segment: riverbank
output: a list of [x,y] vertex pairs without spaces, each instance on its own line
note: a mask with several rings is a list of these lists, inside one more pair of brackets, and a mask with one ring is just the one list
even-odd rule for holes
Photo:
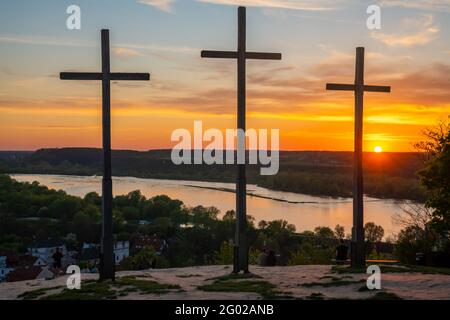
[[[352,198],[339,198],[321,197],[287,192],[273,191],[249,183],[248,187],[247,210],[248,214],[255,218],[256,223],[262,221],[285,220],[294,225],[298,232],[313,230],[318,226],[327,226],[333,229],[338,224],[345,227],[347,232],[350,232],[352,224]],[[187,206],[217,207],[223,213],[235,209],[234,183],[227,183],[147,179],[126,177],[114,177],[114,195],[124,195],[139,189],[143,195],[149,198],[159,195],[166,195],[173,199],[179,199]],[[101,177],[66,176],[56,175],[10,175],[20,182],[30,182],[37,181],[44,185],[57,190],[62,189],[71,195],[83,197],[90,192],[101,193]],[[365,197],[365,218],[367,222],[371,221],[383,227],[387,236],[399,232],[399,226],[393,222],[392,218],[402,210],[403,202],[394,200],[383,200]]]

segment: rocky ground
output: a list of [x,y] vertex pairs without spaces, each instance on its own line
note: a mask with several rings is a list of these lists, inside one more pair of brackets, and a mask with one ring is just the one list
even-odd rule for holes
[[381,282],[382,290],[369,291],[366,286],[367,274],[351,272],[347,270],[329,266],[255,267],[250,268],[253,276],[249,278],[230,277],[231,266],[203,266],[196,267],[128,272],[118,272],[116,283],[99,284],[94,281],[99,276],[94,274],[82,275],[82,291],[70,291],[65,288],[67,277],[63,276],[52,280],[38,280],[0,284],[0,300],[27,299],[110,299],[155,300],[159,299],[170,300],[213,300],[218,299],[231,300],[278,299],[445,299],[450,299],[450,274],[430,273],[426,271],[387,267],[382,273]]

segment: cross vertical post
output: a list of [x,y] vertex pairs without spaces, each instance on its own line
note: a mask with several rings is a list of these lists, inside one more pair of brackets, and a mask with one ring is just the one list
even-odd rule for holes
[[[238,131],[245,132],[246,128],[246,59],[271,60],[281,60],[281,53],[247,52],[246,45],[246,7],[238,7],[238,42],[237,51],[201,51],[201,58],[216,58],[237,59],[237,71],[238,75],[237,88],[237,125]],[[234,261],[233,272],[238,273],[242,271],[248,274],[248,253],[249,249],[247,237],[246,188],[246,165],[237,163],[237,169],[236,192],[236,212],[237,220],[236,225]],[[238,132],[238,143],[237,152],[238,154],[243,151],[245,160],[246,142],[244,137],[240,137]]]
[[110,59],[109,34],[108,30],[101,30],[102,54],[102,131],[103,153],[103,168],[102,191],[102,228],[101,251],[101,271],[100,276],[102,280],[110,279],[114,280],[115,276],[114,267],[115,263],[113,237],[113,228],[112,205],[113,200],[112,187],[111,148],[111,125],[110,92],[110,81],[109,77],[110,71]]
[[364,61],[365,49],[359,46],[356,51],[355,85],[347,84],[327,84],[326,90],[354,91],[355,97],[355,127],[354,150],[354,171],[353,194],[353,224],[352,233],[351,256],[351,265],[355,268],[366,266],[365,257],[364,211],[363,162],[363,122],[364,92],[383,92],[387,93],[391,92],[391,88],[387,86],[371,86],[365,85],[364,78]]
[[354,151],[354,165],[353,206],[353,220],[352,239],[354,244],[351,251],[352,256],[351,259],[353,267],[365,266],[364,223],[364,208],[363,199],[364,195],[363,180],[363,126],[364,74],[364,48],[357,48],[356,57],[355,80],[356,91],[355,92],[355,128]]
[[[247,231],[246,194],[246,164],[238,164],[238,171],[236,191],[237,195],[236,199],[237,227],[236,233],[237,255],[237,260],[234,267],[234,273],[241,271],[248,273],[248,250]],[[238,8],[238,57],[237,61],[238,69],[238,107],[237,128],[245,132],[246,128],[246,42],[246,12],[245,8]],[[238,145],[237,150],[244,150],[244,155],[246,149],[244,136],[242,140],[238,137],[237,141]]]
[[146,81],[150,80],[150,74],[146,73],[110,73],[110,55],[109,30],[101,30],[101,37],[102,73],[84,72],[64,72],[60,73],[60,80],[97,80],[102,81],[102,133],[103,155],[102,201],[102,231],[100,261],[100,280],[115,280],[115,261],[113,231],[113,217],[112,213],[113,207],[111,148],[111,119],[110,88],[111,80],[116,81],[120,80],[133,81]]

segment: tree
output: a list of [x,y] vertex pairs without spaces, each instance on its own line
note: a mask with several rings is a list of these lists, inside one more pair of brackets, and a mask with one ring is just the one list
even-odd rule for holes
[[345,237],[345,229],[342,225],[341,227],[339,224],[335,226],[335,231],[334,229],[335,236],[339,239],[344,239]]
[[426,139],[416,144],[416,148],[426,153],[427,158],[425,162],[425,168],[418,172],[421,178],[421,182],[428,192],[426,206],[433,209],[431,225],[436,231],[442,235],[447,235],[450,230],[450,122],[446,123],[442,122],[436,128],[428,129],[425,133]]
[[228,241],[224,241],[221,245],[220,249],[215,255],[215,264],[222,265],[228,265],[233,263],[234,253],[234,246],[232,242]]
[[364,228],[365,230],[365,236],[366,240],[372,243],[380,242],[383,238],[385,233],[383,227],[379,226],[372,222],[367,222],[369,223],[366,223]]
[[327,227],[317,227],[314,229],[315,235],[316,237],[323,238],[335,238],[335,234],[331,228]]

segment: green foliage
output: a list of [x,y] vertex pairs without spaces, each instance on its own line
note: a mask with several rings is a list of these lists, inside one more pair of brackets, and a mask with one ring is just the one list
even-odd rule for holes
[[329,265],[334,257],[335,253],[333,248],[328,247],[324,248],[315,245],[309,241],[304,241],[301,246],[300,249],[292,253],[288,263],[288,265]]
[[411,226],[404,229],[399,233],[397,241],[395,247],[395,253],[399,260],[404,263],[411,264],[416,264],[416,253],[428,253],[433,251],[433,248],[437,242],[437,235],[433,231],[428,229],[426,230],[416,227]]
[[431,224],[432,227],[442,235],[448,236],[448,232],[450,232],[450,122],[445,123],[441,123],[437,128],[426,130],[426,140],[417,144],[417,147],[423,151],[427,152],[428,159],[425,163],[425,168],[418,172],[422,183],[426,189],[428,197],[426,203],[427,207],[434,209]]
[[339,224],[335,226],[334,233],[336,238],[340,239],[344,239],[345,237],[345,229],[342,225],[341,227]]
[[230,241],[224,241],[221,246],[219,251],[216,254],[215,260],[215,264],[222,265],[228,265],[233,263],[234,253],[234,246],[232,242]]
[[384,235],[384,229],[380,226],[379,226],[372,222],[369,222],[364,225],[365,237],[366,241],[373,243],[379,242],[383,239]]
[[144,270],[152,268],[153,263],[157,269],[163,268],[167,268],[171,265],[165,258],[157,255],[155,251],[152,247],[146,247],[135,255],[131,257],[131,256],[126,258],[121,262],[121,266],[126,270]]
[[316,237],[328,239],[335,238],[335,234],[333,230],[331,228],[327,227],[316,227],[314,230],[315,235]]

